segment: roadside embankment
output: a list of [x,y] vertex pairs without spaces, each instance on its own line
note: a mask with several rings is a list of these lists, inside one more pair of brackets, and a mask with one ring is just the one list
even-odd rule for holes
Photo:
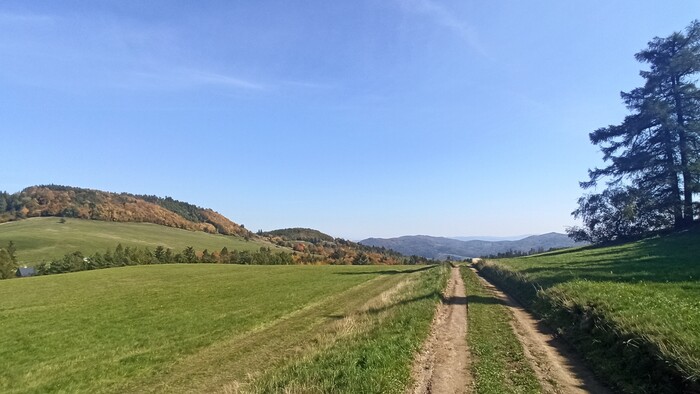
[[[548,268],[531,267],[518,273],[514,259],[505,263],[498,261],[478,261],[474,264],[479,273],[498,286],[539,317],[578,352],[601,379],[615,389],[624,392],[674,393],[687,392],[700,392],[700,387],[694,365],[697,360],[692,353],[688,354],[677,348],[669,349],[668,344],[672,344],[672,335],[662,336],[650,325],[644,326],[635,323],[634,319],[623,319],[625,313],[634,308],[643,309],[644,305],[627,305],[645,299],[628,288],[629,283],[618,283],[611,280],[599,281],[607,286],[598,288],[608,292],[591,296],[591,289],[584,286],[594,282],[579,277],[569,283],[545,282],[544,288],[541,282],[533,279],[533,272],[541,272]],[[625,303],[616,299],[626,296]],[[607,298],[615,300],[614,302],[604,302]],[[674,308],[673,304],[665,308]],[[692,350],[692,343],[687,346]]]

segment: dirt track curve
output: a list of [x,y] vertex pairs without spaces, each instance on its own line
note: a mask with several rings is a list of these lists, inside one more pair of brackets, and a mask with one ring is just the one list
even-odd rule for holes
[[[468,306],[465,287],[458,267],[453,267],[444,297],[435,315],[428,338],[414,361],[413,369],[414,385],[407,391],[414,394],[439,393],[468,393],[473,391],[473,383],[469,369],[470,356],[466,339]],[[609,393],[609,390],[600,384],[578,358],[573,354],[536,319],[513,300],[479,275],[482,284],[498,298],[502,300],[509,309],[513,318],[511,322],[516,335],[523,346],[524,352],[537,376],[545,393]]]

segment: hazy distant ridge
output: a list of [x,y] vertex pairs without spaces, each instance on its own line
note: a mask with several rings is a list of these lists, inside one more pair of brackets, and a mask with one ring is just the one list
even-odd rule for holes
[[398,237],[385,239],[381,238],[369,238],[359,242],[364,245],[382,247],[394,250],[405,255],[415,255],[429,258],[438,259],[450,256],[457,258],[463,258],[476,257],[512,251],[527,252],[533,249],[541,249],[548,250],[552,248],[563,248],[584,245],[580,243],[576,243],[564,234],[552,232],[547,234],[530,236],[519,240],[509,241],[497,241],[475,240],[463,241],[451,238],[427,236],[423,235]]

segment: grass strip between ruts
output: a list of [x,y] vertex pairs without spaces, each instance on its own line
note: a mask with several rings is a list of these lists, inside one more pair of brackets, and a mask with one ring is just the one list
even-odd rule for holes
[[537,378],[524,354],[522,346],[514,332],[511,323],[512,315],[502,301],[486,289],[473,271],[463,265],[460,269],[466,288],[468,311],[468,326],[467,335],[471,358],[471,368],[475,393],[541,393],[541,388]]

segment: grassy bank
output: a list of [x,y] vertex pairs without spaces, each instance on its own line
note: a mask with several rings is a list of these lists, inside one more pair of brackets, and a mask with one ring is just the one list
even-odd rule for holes
[[649,239],[622,245],[562,251],[514,259],[507,259],[478,264],[479,269],[556,326],[583,354],[595,370],[618,389],[629,392],[678,392],[697,389],[700,378],[700,249],[700,231],[696,229],[682,233]]
[[230,249],[254,251],[264,246],[282,250],[274,245],[256,240],[246,241],[245,238],[178,229],[147,223],[125,223],[75,219],[65,219],[65,223],[61,223],[61,218],[48,217],[46,218],[34,218],[0,224],[0,245],[6,245],[10,240],[16,244],[19,262],[31,264],[62,257],[66,254],[78,250],[87,255],[97,252],[103,252],[107,249],[114,249],[119,242],[124,246],[150,247],[152,250],[161,245],[179,252],[189,245],[199,251],[207,249],[211,252],[220,250],[224,247]]
[[[0,313],[4,334],[0,339],[0,391],[10,393],[51,392],[148,392],[215,391],[240,385],[245,388],[250,380],[316,352],[321,347],[332,345],[347,332],[334,325],[348,317],[357,315],[386,316],[372,330],[379,328],[400,310],[423,304],[421,300],[404,300],[390,291],[400,285],[409,288],[417,295],[433,286],[437,269],[418,271],[417,267],[357,267],[335,266],[307,267],[204,265],[137,266],[22,279],[0,282]],[[408,322],[403,328],[422,333],[422,325]],[[366,305],[380,305],[380,309],[362,309]],[[424,294],[428,303],[433,302],[431,292]],[[357,346],[362,346],[365,340],[357,340]],[[375,372],[381,374],[395,367]]]
[[472,358],[471,365],[475,393],[541,393],[541,388],[537,378],[524,355],[522,347],[510,324],[512,316],[501,300],[496,297],[486,289],[472,270],[467,267],[460,267],[461,272],[467,292],[467,303],[469,307],[467,336]]

